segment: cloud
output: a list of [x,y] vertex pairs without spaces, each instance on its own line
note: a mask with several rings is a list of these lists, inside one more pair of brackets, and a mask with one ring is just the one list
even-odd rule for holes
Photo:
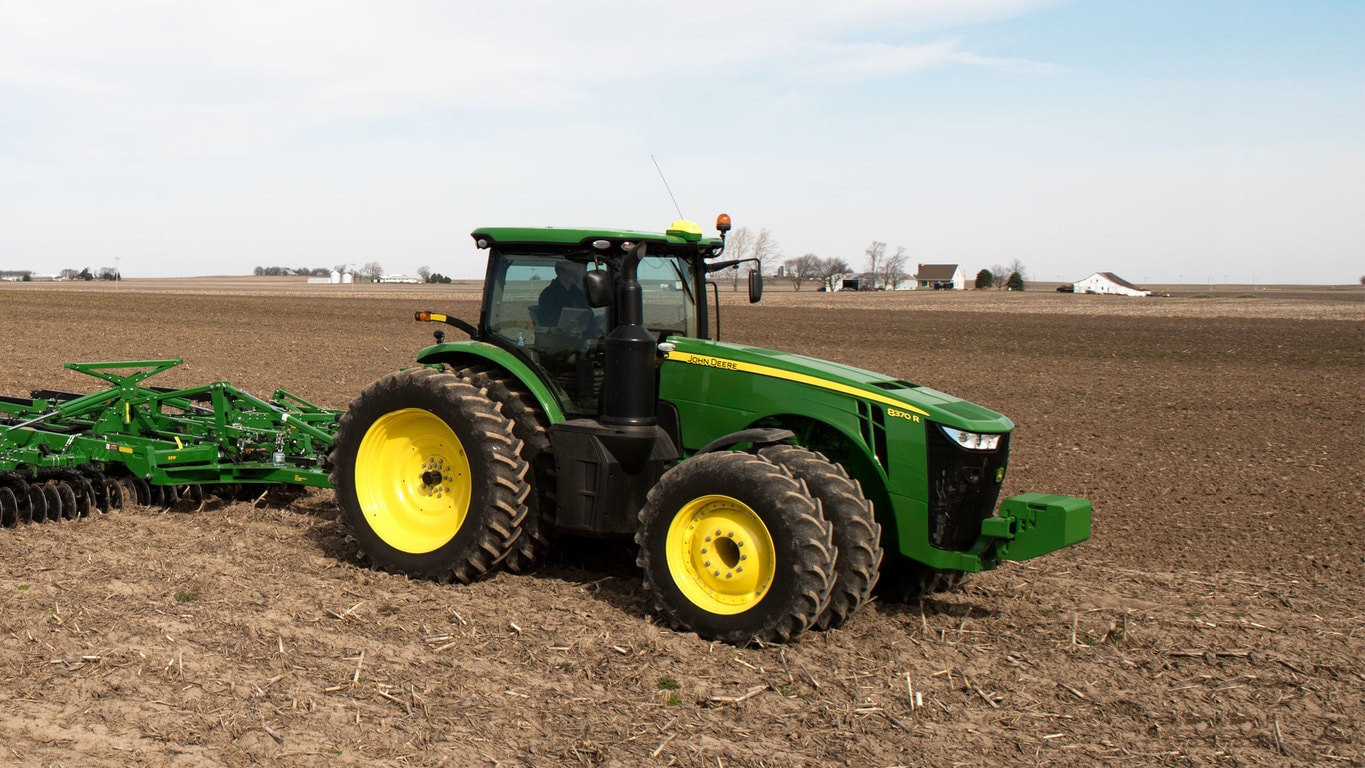
[[479,114],[496,109],[545,109],[607,97],[611,88],[625,84],[687,84],[717,79],[737,82],[752,74],[774,80],[856,80],[908,74],[944,65],[1003,66],[1011,62],[973,54],[956,39],[921,43],[878,40],[889,33],[913,37],[939,28],[997,19],[1035,10],[1041,3],[1006,0],[914,3],[864,0],[837,5],[805,1],[732,4],[705,0],[680,8],[602,1],[568,5],[547,0],[470,5],[418,0],[378,3],[240,1],[229,3],[137,2],[53,2],[0,5],[0,95],[10,107],[9,128],[0,123],[0,151],[36,153],[39,157],[74,151],[93,160],[104,154],[180,156],[207,153],[232,154],[321,126],[359,120],[403,119],[434,110]]
[[920,45],[896,45],[880,43],[860,43],[837,45],[823,44],[818,46],[819,54],[810,67],[812,74],[821,79],[833,81],[854,81],[907,75],[927,70],[954,65],[965,65],[1014,70],[1026,70],[1042,72],[1060,71],[1059,67],[1047,63],[1008,58],[989,57],[962,50],[958,40],[946,39]]

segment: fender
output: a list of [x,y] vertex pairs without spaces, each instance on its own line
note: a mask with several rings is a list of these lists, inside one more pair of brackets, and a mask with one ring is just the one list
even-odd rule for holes
[[752,444],[756,447],[770,445],[794,439],[796,434],[790,430],[778,428],[750,428],[719,437],[697,451],[697,455],[713,452],[728,450],[739,444],[748,443]]
[[563,422],[566,418],[555,396],[540,378],[532,367],[512,353],[500,347],[483,342],[471,341],[462,341],[436,344],[423,349],[417,355],[418,362],[427,365],[447,364],[455,367],[477,360],[483,360],[502,368],[520,381],[535,399],[551,424]]

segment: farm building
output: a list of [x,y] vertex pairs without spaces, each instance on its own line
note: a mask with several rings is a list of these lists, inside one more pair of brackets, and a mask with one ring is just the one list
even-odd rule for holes
[[1112,273],[1100,271],[1080,281],[1073,283],[1074,292],[1109,295],[1140,296],[1150,296],[1152,292],[1138,287]]
[[915,278],[915,287],[919,289],[933,289],[966,290],[966,278],[959,265],[955,264],[919,264]]

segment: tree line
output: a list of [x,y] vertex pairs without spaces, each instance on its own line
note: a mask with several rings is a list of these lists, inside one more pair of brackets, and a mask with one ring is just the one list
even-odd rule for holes
[[[738,291],[740,276],[754,270],[789,280],[797,292],[813,282],[825,291],[835,291],[842,282],[857,277],[861,288],[876,290],[898,290],[905,281],[916,279],[910,270],[910,256],[906,246],[898,246],[891,252],[886,242],[874,240],[864,250],[864,269],[860,272],[852,267],[846,259],[838,257],[823,258],[811,253],[785,260],[779,243],[767,227],[755,230],[740,226],[726,237],[725,260],[738,262],[714,273],[718,280],[730,280],[733,291]],[[978,289],[1025,290],[1025,267],[1018,258],[1006,266],[998,265],[977,272],[974,286]],[[343,264],[331,270],[324,268],[255,267],[256,276],[283,276],[294,275],[327,276],[333,271],[353,273],[377,281],[385,274],[381,264],[372,261],[356,269]],[[422,265],[417,271],[422,283],[449,283],[453,280]]]
[[[294,268],[275,266],[257,266],[252,273],[256,276],[295,276],[328,277],[334,272],[341,274],[349,273],[367,278],[373,282],[378,282],[386,273],[382,265],[375,260],[358,267],[350,265],[338,265],[330,269],[323,267],[303,268]],[[432,284],[448,284],[452,282],[452,278],[432,271],[428,266],[422,266],[417,271],[422,282]]]
[[[87,267],[78,270],[74,268],[65,268],[56,273],[56,278],[68,280],[81,280],[85,281],[102,280],[116,281],[121,279],[119,272],[113,268],[104,267],[94,271]],[[0,280],[14,280],[28,282],[35,279],[35,273],[31,270],[0,270]]]

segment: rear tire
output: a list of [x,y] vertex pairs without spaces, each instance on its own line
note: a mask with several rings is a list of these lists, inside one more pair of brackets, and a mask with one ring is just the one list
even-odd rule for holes
[[881,528],[876,521],[872,505],[863,494],[857,482],[851,479],[842,467],[829,461],[824,455],[798,446],[782,444],[761,449],[758,454],[784,467],[795,477],[805,482],[812,496],[820,501],[823,514],[833,527],[833,541],[836,549],[835,582],[828,604],[813,625],[820,630],[840,627],[868,600],[877,581],[884,552],[880,544]]
[[670,626],[694,631],[701,637],[739,645],[755,642],[788,642],[810,627],[826,605],[833,582],[834,552],[831,527],[802,483],[778,465],[753,454],[722,452],[699,455],[668,470],[652,490],[640,514],[638,565],[644,570],[644,585]]
[[502,414],[512,421],[514,435],[523,442],[520,454],[528,465],[527,481],[532,489],[526,501],[529,511],[521,526],[521,533],[502,564],[512,572],[522,573],[534,567],[552,547],[557,537],[555,523],[557,509],[555,461],[549,435],[548,420],[531,393],[522,386],[519,380],[499,369],[485,366],[471,366],[458,370],[455,374],[480,389],[501,406]]
[[333,484],[344,522],[364,553],[376,567],[424,578],[468,582],[486,574],[509,553],[527,513],[526,463],[520,456],[521,442],[514,436],[511,422],[485,394],[454,375],[422,368],[394,373],[371,384],[352,403],[340,422],[331,456]]

